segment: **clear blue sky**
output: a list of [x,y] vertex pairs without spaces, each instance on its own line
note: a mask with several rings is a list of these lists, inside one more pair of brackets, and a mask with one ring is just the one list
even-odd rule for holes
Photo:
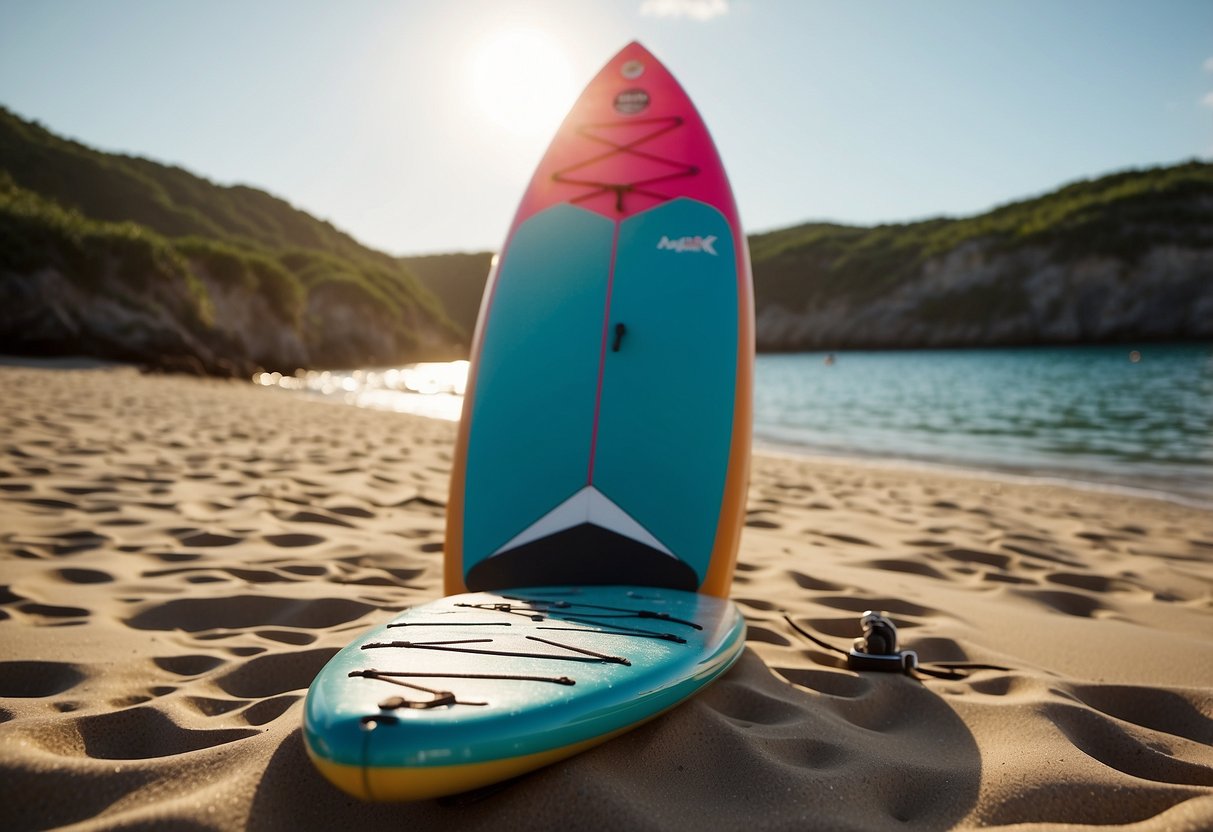
[[640,39],[675,73],[702,111],[729,171],[749,232],[820,219],[869,224],[941,215],[963,215],[1112,170],[1213,157],[1213,0],[987,0],[824,2],[807,0],[467,0],[215,2],[0,0],[0,104],[84,143],[176,164],[221,183],[259,186],[393,254],[498,248],[518,199],[560,116],[597,69],[629,40]]

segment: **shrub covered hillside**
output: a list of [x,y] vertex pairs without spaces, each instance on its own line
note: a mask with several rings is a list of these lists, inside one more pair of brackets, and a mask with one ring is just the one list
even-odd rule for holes
[[182,170],[135,157],[103,153],[61,138],[0,108],[0,352],[31,354],[85,354],[199,371],[244,374],[259,366],[271,369],[379,364],[459,356],[465,349],[466,333],[448,318],[439,300],[396,259],[363,246],[336,228],[252,187],[222,187]]
[[470,335],[474,330],[486,281],[491,268],[494,255],[490,252],[477,252],[413,256],[399,258],[402,265],[417,276],[419,280],[439,298],[450,317]]
[[975,217],[866,228],[826,224],[809,224],[751,237],[760,348],[770,350],[1089,343],[1145,340],[1213,338],[1213,164],[1193,162],[1176,166],[1126,172],[1071,184],[1047,195],[1011,204]]

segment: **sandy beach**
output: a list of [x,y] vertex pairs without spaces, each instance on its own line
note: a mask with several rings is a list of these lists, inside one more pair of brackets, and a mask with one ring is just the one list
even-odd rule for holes
[[[748,647],[739,664],[706,692],[651,723],[580,756],[489,791],[422,804],[367,805],[341,794],[306,759],[300,732],[302,699],[316,671],[355,635],[407,606],[440,596],[444,512],[454,424],[317,402],[242,382],[142,375],[127,366],[72,369],[32,363],[0,369],[0,829],[484,829],[840,830],[1014,828],[1213,829],[1213,510],[1112,492],[840,461],[757,456],[733,596],[749,620]],[[980,663],[953,680],[853,672],[797,629],[844,649],[859,634],[858,615],[868,608],[885,609],[925,665]]]

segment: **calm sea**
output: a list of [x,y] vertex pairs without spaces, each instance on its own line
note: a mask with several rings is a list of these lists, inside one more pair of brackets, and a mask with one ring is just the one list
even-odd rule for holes
[[[1025,349],[815,353],[759,356],[755,376],[755,441],[762,449],[933,464],[1152,490],[1213,503],[1213,345],[1199,345],[1146,345],[1133,354],[1128,347],[1030,348]],[[458,419],[466,362],[395,369],[310,374],[299,378],[264,376],[263,383],[287,387],[357,405],[419,413],[440,418]]]

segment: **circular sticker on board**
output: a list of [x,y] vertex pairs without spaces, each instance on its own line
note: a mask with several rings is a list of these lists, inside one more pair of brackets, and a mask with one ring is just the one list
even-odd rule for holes
[[622,76],[630,81],[640,77],[644,73],[645,69],[644,64],[638,60],[629,60],[623,64],[620,71]]
[[647,108],[650,102],[649,94],[643,89],[634,88],[618,93],[614,101],[614,107],[617,112],[627,115],[637,114]]

